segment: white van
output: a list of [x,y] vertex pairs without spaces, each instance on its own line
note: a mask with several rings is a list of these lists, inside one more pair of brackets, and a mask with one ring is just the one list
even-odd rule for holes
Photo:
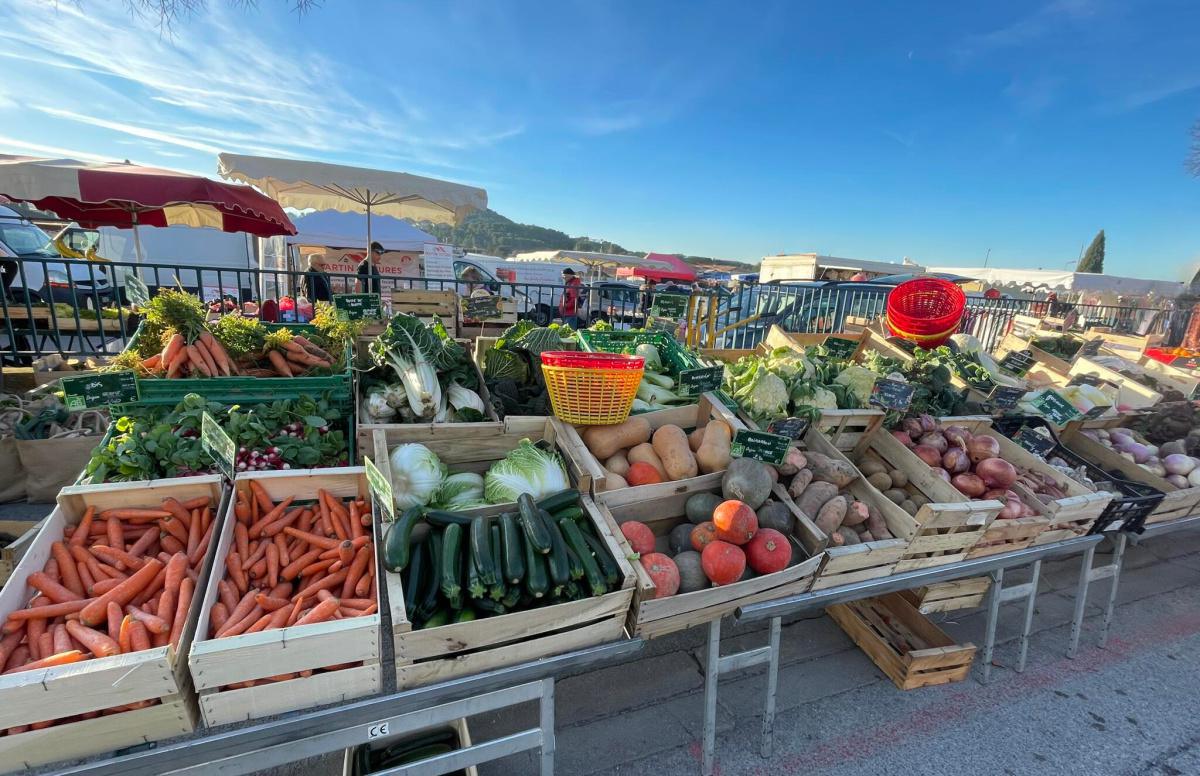
[[[514,294],[517,301],[518,316],[530,318],[537,325],[547,325],[558,315],[558,307],[563,291],[562,271],[569,268],[579,273],[580,267],[563,263],[512,261],[495,256],[467,253],[459,256],[445,255],[431,255],[427,252],[423,258],[423,276],[430,279],[459,281],[456,285],[457,294],[465,295],[470,292],[469,284],[462,279],[470,268],[481,277],[483,286],[494,293]],[[517,288],[505,287],[505,283],[518,284]]]

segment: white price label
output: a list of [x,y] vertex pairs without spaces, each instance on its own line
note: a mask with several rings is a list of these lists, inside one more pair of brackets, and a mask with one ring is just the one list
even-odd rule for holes
[[373,740],[379,738],[385,737],[389,735],[389,722],[383,722],[381,723],[376,723],[368,726],[368,740]]

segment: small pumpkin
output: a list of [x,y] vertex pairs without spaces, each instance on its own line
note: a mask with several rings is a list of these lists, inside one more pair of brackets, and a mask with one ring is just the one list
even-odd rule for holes
[[620,524],[621,531],[633,551],[640,554],[653,553],[655,548],[655,538],[651,529],[643,523],[636,521],[630,521]]
[[651,578],[655,585],[655,598],[662,598],[674,595],[680,588],[680,578],[679,571],[674,561],[664,553],[651,552],[641,556],[640,561],[643,567]]
[[694,527],[691,534],[691,545],[693,549],[699,552],[703,550],[709,543],[716,540],[716,529],[714,523],[710,521],[706,521]]
[[668,541],[669,548],[672,555],[677,555],[683,551],[691,549],[691,534],[695,526],[688,522],[682,522],[671,530]]
[[713,512],[723,499],[714,493],[696,493],[688,498],[685,505],[685,513],[690,522],[697,525],[712,520]]
[[731,499],[724,502],[718,506],[713,515],[713,522],[716,527],[716,535],[718,539],[737,545],[743,545],[750,541],[759,527],[757,517],[753,509],[743,502]]
[[780,532],[770,528],[763,528],[758,531],[745,548],[748,563],[757,573],[768,574],[783,570],[787,567],[791,560],[792,550],[787,538]]
[[679,593],[687,593],[705,589],[710,586],[710,581],[704,573],[702,566],[700,553],[692,550],[687,550],[678,554],[673,559],[679,572]]
[[756,511],[760,529],[771,528],[786,535],[792,532],[794,518],[788,506],[781,501],[769,501]]
[[715,540],[706,545],[701,554],[701,562],[704,573],[714,584],[719,586],[731,584],[740,580],[746,569],[746,557],[741,548],[733,544],[719,540]]

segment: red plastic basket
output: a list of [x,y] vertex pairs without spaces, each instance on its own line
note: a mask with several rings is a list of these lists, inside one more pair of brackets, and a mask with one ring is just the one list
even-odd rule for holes
[[898,285],[887,297],[886,312],[890,327],[900,336],[929,337],[935,335],[948,336],[956,330],[965,310],[966,296],[960,287],[953,283],[939,278],[918,278]]

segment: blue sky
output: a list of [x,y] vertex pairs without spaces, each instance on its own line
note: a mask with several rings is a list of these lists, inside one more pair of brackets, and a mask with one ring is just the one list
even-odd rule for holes
[[9,0],[0,6],[0,152],[120,158],[214,175],[218,151],[288,156],[408,171],[485,186],[493,208],[513,219],[610,239],[629,247],[751,260],[783,251],[978,267],[990,247],[992,266],[1064,268],[1101,227],[1108,234],[1108,272],[1180,280],[1200,265],[1200,182],[1184,172],[1189,126],[1200,117],[1200,5],[1192,1],[1047,0],[994,3],[463,2],[416,3],[334,0],[300,18],[285,0],[259,0],[257,9],[230,9],[220,0],[163,37],[151,20],[131,18],[120,0]]

